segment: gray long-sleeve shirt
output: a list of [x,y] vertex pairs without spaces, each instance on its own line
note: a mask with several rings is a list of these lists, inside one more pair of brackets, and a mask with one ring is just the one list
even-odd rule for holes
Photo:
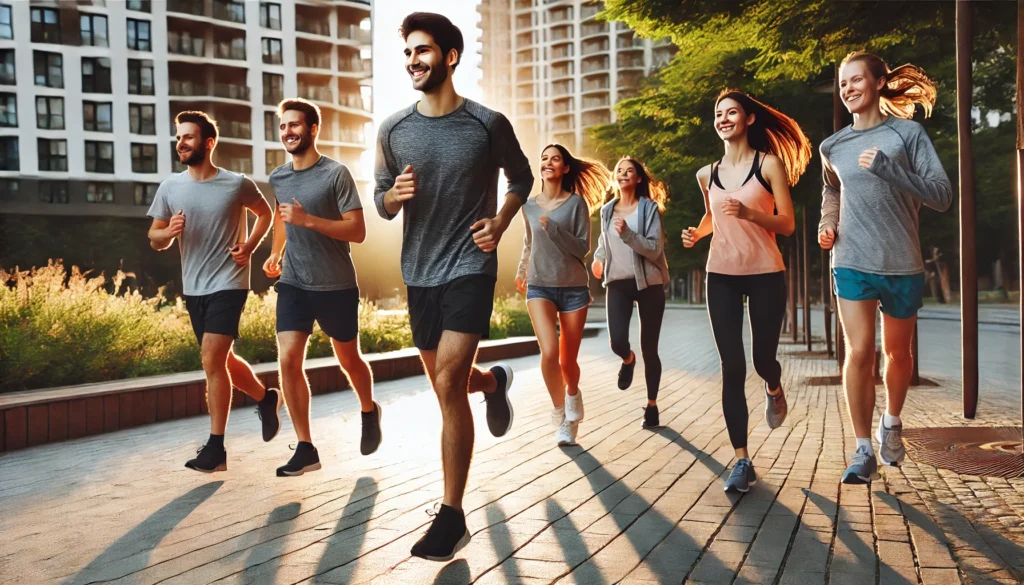
[[495,252],[485,253],[474,243],[470,226],[480,219],[495,217],[498,205],[497,188],[499,169],[504,169],[509,192],[525,201],[529,196],[534,180],[528,159],[523,153],[511,125],[505,116],[465,98],[463,104],[445,116],[428,117],[419,113],[415,104],[387,118],[380,128],[377,143],[375,173],[375,203],[379,214],[386,219],[393,219],[384,206],[384,196],[408,164],[412,165],[417,180],[415,196],[403,203],[403,238],[401,258],[403,279],[408,286],[426,287],[439,286],[463,276],[478,274],[497,276],[497,257]]
[[[820,145],[823,173],[822,216],[818,233],[830,227],[837,233],[832,256],[832,268],[848,268],[875,274],[890,275],[918,274],[924,271],[918,228],[918,212],[922,204],[939,211],[946,211],[952,203],[952,187],[924,127],[916,122],[890,116],[882,123],[872,128],[860,131],[847,127],[828,138]],[[880,149],[869,168],[861,168],[857,162],[863,152],[876,147]]]
[[[549,211],[540,207],[535,198],[529,199],[522,209],[525,227],[524,248],[518,270],[518,278],[525,278],[529,285],[549,287],[587,287],[590,281],[584,259],[590,251],[591,239],[591,223],[587,202],[579,194],[572,194],[556,208]],[[546,229],[542,228],[539,220],[545,214],[549,218]]]

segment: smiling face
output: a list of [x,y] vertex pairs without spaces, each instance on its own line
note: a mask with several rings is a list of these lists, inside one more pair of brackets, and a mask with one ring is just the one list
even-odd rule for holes
[[866,62],[862,60],[854,60],[844,64],[840,69],[840,94],[845,106],[851,114],[859,114],[878,109],[880,92],[885,83],[885,78],[876,78],[869,69]]
[[281,122],[279,127],[280,139],[289,153],[294,155],[303,153],[314,144],[318,128],[316,125],[311,126],[307,125],[304,113],[298,110],[287,110],[282,113]]
[[[176,125],[176,151],[179,157],[179,162],[184,165],[189,166],[196,166],[202,164],[206,157],[209,150],[212,150],[212,146],[202,139],[200,125],[190,122],[183,122]],[[213,139],[209,139],[212,144]]]
[[414,31],[406,37],[405,60],[405,67],[412,80],[414,89],[428,93],[440,86],[449,78],[451,72],[441,49],[430,34],[423,31]]
[[749,126],[754,122],[755,116],[745,112],[741,104],[733,98],[725,97],[716,106],[714,127],[717,133],[721,139],[726,141],[744,137]]
[[571,169],[558,148],[552,146],[547,148],[542,152],[541,159],[541,175],[544,180],[561,180],[564,175],[568,174]]
[[629,160],[621,160],[617,165],[615,174],[617,183],[620,191],[630,192],[635,191],[637,185],[641,184],[642,180],[633,162]]

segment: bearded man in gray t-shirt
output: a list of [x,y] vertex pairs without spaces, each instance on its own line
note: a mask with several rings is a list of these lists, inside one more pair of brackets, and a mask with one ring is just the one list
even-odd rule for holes
[[[216,124],[204,112],[186,111],[176,116],[177,154],[187,170],[166,180],[160,185],[148,213],[153,220],[148,236],[154,250],[167,250],[177,238],[182,260],[183,292],[192,327],[201,349],[202,362],[207,381],[207,399],[211,422],[211,436],[195,457],[185,467],[206,473],[226,470],[225,432],[234,386],[257,401],[265,441],[272,440],[280,428],[281,393],[273,388],[265,389],[247,362],[232,352],[233,341],[239,337],[239,323],[249,290],[249,259],[271,226],[273,211],[253,181],[247,177],[213,166],[211,158],[218,136]],[[251,234],[247,234],[247,211],[253,212],[258,218]]]

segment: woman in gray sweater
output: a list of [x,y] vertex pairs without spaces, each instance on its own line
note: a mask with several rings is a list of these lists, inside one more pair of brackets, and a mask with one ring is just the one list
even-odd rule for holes
[[924,270],[918,230],[918,213],[922,205],[944,212],[952,203],[952,187],[924,127],[911,119],[919,103],[928,116],[937,98],[934,84],[919,67],[907,64],[891,70],[879,56],[857,51],[847,56],[840,66],[840,95],[855,122],[826,139],[820,146],[824,182],[821,220],[817,236],[822,249],[832,249],[832,267],[840,315],[847,342],[847,355],[842,379],[858,446],[841,481],[856,484],[869,482],[877,473],[877,461],[870,435],[875,404],[874,371],[876,312],[881,309],[887,404],[877,431],[880,458],[884,464],[898,465],[905,453],[901,438],[902,423],[899,417],[908,390],[913,364],[911,345],[918,310],[922,305]]
[[582,396],[579,389],[580,371],[577,359],[591,296],[589,292],[589,277],[584,260],[591,250],[591,215],[600,205],[611,174],[601,162],[575,158],[563,145],[551,144],[541,151],[542,191],[524,204],[522,211],[525,227],[524,246],[516,280],[517,290],[526,293],[528,309],[541,351],[541,371],[553,404],[551,422],[556,428],[556,443],[561,446],[575,444],[579,423],[584,415]]

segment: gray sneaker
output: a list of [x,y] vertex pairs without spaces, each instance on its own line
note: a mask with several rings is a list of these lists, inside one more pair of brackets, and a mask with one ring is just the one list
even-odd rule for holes
[[901,439],[902,428],[901,424],[892,425],[891,427],[885,427],[884,423],[885,415],[882,415],[876,435],[880,447],[878,453],[878,457],[884,465],[898,466],[905,456],[905,448]]
[[725,484],[724,490],[728,493],[745,493],[749,491],[749,486],[756,484],[757,478],[752,462],[746,458],[738,459],[730,475]]
[[877,462],[876,457],[868,452],[867,447],[862,447],[858,448],[853,457],[852,462],[843,474],[842,483],[847,484],[866,484],[879,477],[877,470]]
[[776,429],[782,425],[788,413],[788,405],[785,396],[784,391],[780,386],[780,391],[778,395],[773,396],[767,392],[767,384],[765,383],[766,392],[765,419],[768,425],[772,429]]

